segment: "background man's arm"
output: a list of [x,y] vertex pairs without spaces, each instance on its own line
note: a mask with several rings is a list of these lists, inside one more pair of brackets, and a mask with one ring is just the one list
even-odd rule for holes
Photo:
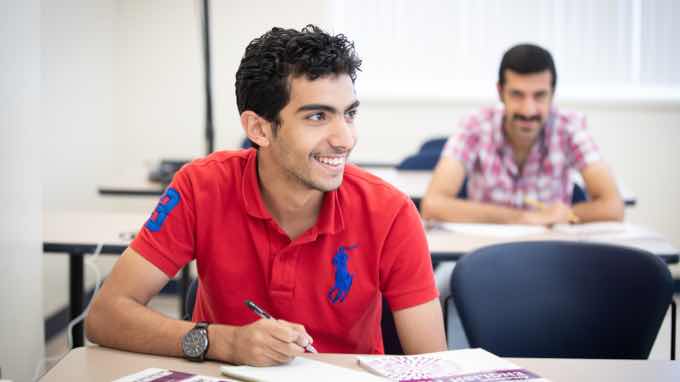
[[[178,320],[165,316],[145,306],[169,280],[165,274],[129,247],[119,259],[94,300],[85,323],[88,339],[101,345],[135,352],[182,357],[181,339],[195,324],[189,321]],[[254,365],[269,365],[287,362],[295,356],[304,353],[303,349],[296,341],[307,343],[309,339],[302,326],[278,320],[269,320],[263,319],[242,327],[223,325],[209,325],[209,339],[208,358],[234,363],[244,363]]]
[[395,324],[402,347],[406,354],[415,354],[442,351],[447,350],[447,346],[445,337],[442,311],[439,299],[435,299],[423,304],[393,312]]
[[443,155],[433,171],[433,175],[425,195],[421,203],[421,213],[424,218],[445,221],[479,223],[516,223],[531,224],[529,212],[518,209],[460,199],[456,197],[463,184],[465,176],[465,170],[463,164],[458,160]]
[[573,210],[582,222],[601,221],[622,221],[624,216],[624,204],[619,194],[615,180],[603,162],[597,162],[586,166],[581,172],[590,201],[574,205]]

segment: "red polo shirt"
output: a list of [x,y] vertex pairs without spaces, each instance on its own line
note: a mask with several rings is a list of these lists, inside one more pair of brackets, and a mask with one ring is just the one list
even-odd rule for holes
[[244,306],[245,299],[253,300],[275,317],[302,324],[314,339],[314,346],[321,352],[364,353],[383,353],[380,325],[382,294],[386,297],[392,309],[397,310],[425,303],[437,297],[427,243],[418,212],[408,197],[380,179],[352,165],[346,166],[342,184],[337,190],[325,193],[322,207],[316,224],[292,242],[265,208],[258,185],[255,149],[234,152],[219,152],[192,162],[179,171],[161,199],[157,208],[130,246],[171,278],[190,260],[196,259],[200,283],[192,320],[234,325],[248,324],[259,318]]

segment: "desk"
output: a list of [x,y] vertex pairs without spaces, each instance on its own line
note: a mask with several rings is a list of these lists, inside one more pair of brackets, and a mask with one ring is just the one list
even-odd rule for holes
[[[100,254],[121,254],[128,247],[128,241],[121,233],[137,232],[146,219],[143,215],[135,214],[94,214],[72,213],[52,213],[43,215],[43,253],[65,253],[69,255],[69,290],[70,320],[76,317],[83,311],[84,295],[84,255],[94,253],[99,244],[104,243]],[[75,346],[82,346],[84,342],[83,331],[83,323],[74,326],[73,342]]]
[[[75,381],[106,382],[153,367],[170,369],[208,376],[219,377],[219,363],[213,362],[195,363],[176,358],[137,354],[94,346],[74,349],[42,378],[42,382]],[[510,361],[555,382],[568,382],[577,381],[584,382],[607,381],[628,382],[651,381],[660,382],[680,380],[680,362],[652,360],[591,360],[535,358],[509,358]],[[308,357],[340,366],[361,370],[354,355],[342,354],[321,354],[319,355],[308,355]],[[303,375],[299,381],[304,381]]]
[[[137,232],[148,218],[148,214],[130,213],[50,213],[43,216],[43,252],[48,253],[69,253],[69,277],[70,315],[71,319],[78,316],[83,311],[84,291],[84,255],[93,253],[99,243],[103,243],[102,254],[121,254],[127,247],[130,234]],[[466,253],[484,246],[516,240],[578,240],[578,238],[557,234],[550,234],[521,237],[511,239],[494,237],[473,236],[451,232],[433,230],[426,233],[433,262],[456,261]],[[666,263],[673,264],[679,261],[678,251],[661,238],[657,241],[651,241],[638,246],[660,256]],[[81,346],[84,342],[82,323],[74,328],[74,346]],[[180,306],[183,310],[185,295],[180,293]],[[621,246],[626,243],[616,242]]]
[[[482,247],[514,241],[532,241],[553,240],[576,241],[586,241],[592,239],[587,237],[551,231],[547,233],[513,237],[512,238],[502,237],[480,236],[453,232],[440,229],[428,229],[427,234],[427,239],[433,261],[455,261],[465,254]],[[668,264],[677,264],[680,260],[680,251],[674,247],[664,238],[657,234],[647,237],[627,240],[623,239],[609,240],[602,240],[598,242],[616,245],[628,246],[648,251],[658,256]]]
[[[398,189],[405,193],[418,204],[425,194],[432,175],[432,171],[403,170],[399,170],[394,167],[375,166],[362,166],[363,169],[381,178],[394,186]],[[626,188],[619,185],[619,190],[626,206],[634,206],[636,203],[636,196]]]
[[[362,168],[388,182],[406,194],[418,204],[425,194],[432,175],[432,171],[397,170],[396,167],[372,165],[374,166],[363,166]],[[100,195],[109,196],[160,196],[163,191],[163,187],[158,183],[149,181],[146,174],[141,169],[131,170],[98,186],[98,191]],[[620,187],[620,191],[624,200],[625,205],[633,207],[636,203],[636,196],[625,188]]]

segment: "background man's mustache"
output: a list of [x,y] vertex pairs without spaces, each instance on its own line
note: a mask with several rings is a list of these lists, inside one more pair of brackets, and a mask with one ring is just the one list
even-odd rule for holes
[[533,121],[540,122],[541,120],[540,114],[539,116],[538,114],[531,116],[527,116],[519,114],[514,114],[512,119],[514,120],[523,121]]

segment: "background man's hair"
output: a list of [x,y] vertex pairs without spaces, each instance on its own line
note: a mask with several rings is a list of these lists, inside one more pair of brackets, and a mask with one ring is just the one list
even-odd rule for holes
[[273,28],[262,36],[253,40],[247,47],[236,74],[235,89],[239,114],[247,110],[251,110],[272,123],[275,131],[280,123],[279,114],[290,98],[290,86],[289,79],[304,76],[311,81],[327,75],[348,74],[354,83],[356,76],[356,72],[360,69],[361,61],[355,53],[354,44],[341,34],[332,36],[313,25],[308,25],[299,31],[292,29]]
[[552,73],[551,85],[553,90],[555,89],[557,78],[556,68],[551,54],[545,49],[539,46],[531,44],[520,44],[514,46],[505,52],[501,61],[498,77],[498,82],[502,87],[505,83],[505,70],[508,69],[521,74],[529,74],[541,72],[548,70]]

